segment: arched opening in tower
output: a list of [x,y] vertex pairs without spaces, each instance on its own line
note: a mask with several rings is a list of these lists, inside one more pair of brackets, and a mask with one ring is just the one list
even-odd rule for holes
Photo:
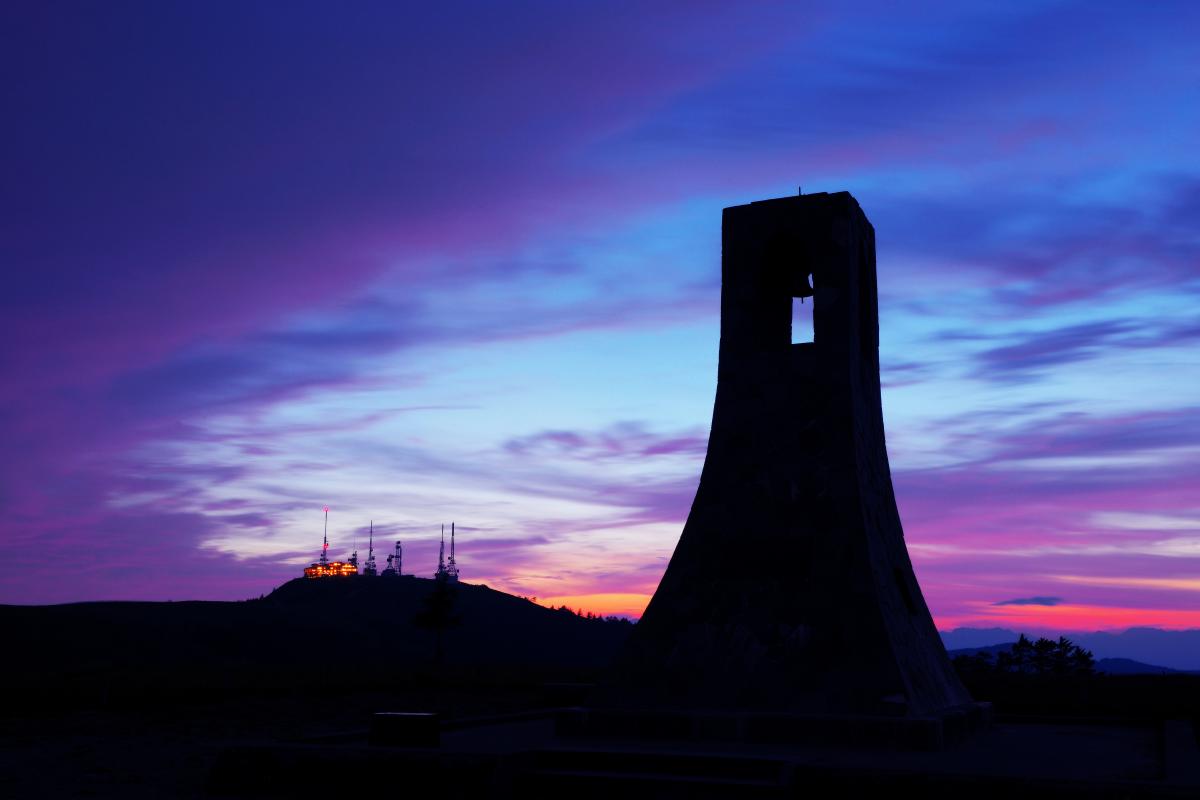
[[815,297],[812,293],[812,275],[808,274],[805,279],[809,289],[809,296],[800,295],[792,298],[791,344],[800,344],[813,343],[815,339],[815,334],[813,314],[815,303]]

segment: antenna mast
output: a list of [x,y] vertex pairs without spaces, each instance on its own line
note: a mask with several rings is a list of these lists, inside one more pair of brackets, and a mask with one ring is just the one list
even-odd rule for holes
[[445,551],[444,530],[444,524],[441,525],[441,540],[439,550],[439,557],[437,569],[434,577],[440,579],[446,577]]
[[373,519],[370,524],[369,533],[369,545],[368,554],[363,573],[366,576],[377,576],[377,571],[375,559],[373,552]]
[[455,556],[455,523],[452,521],[452,533],[450,554],[446,568],[446,574],[449,580],[454,581],[458,581],[459,573]]
[[328,539],[327,535],[329,507],[327,504],[324,508],[324,527],[323,546],[320,558],[320,562],[323,566],[328,563],[327,553],[328,547]]

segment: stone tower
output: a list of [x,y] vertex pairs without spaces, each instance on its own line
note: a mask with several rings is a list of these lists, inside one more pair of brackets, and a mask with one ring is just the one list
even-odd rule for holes
[[[627,706],[789,711],[804,714],[931,716],[972,702],[949,662],[911,567],[892,488],[882,418],[874,230],[854,198],[846,192],[775,199],[724,209],[723,221],[721,332],[717,392],[705,465],[687,523],[661,583],[616,666],[610,697]],[[792,303],[813,302],[812,342],[792,344]]]

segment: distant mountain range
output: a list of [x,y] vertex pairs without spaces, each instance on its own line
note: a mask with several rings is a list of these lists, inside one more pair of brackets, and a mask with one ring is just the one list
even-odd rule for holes
[[[1171,669],[1167,667],[1149,664],[1126,658],[1104,658],[1096,660],[1095,667],[1098,672],[1116,675],[1167,674],[1189,674],[1193,671]],[[1012,643],[1006,643],[979,647],[952,649],[948,650],[948,654],[953,658],[960,656],[988,653],[994,657],[1000,653],[1009,651],[1012,647]]]
[[[1157,628],[1139,627],[1120,632],[1068,632],[1063,634],[1074,643],[1091,651],[1097,660],[1097,668],[1113,674],[1130,674],[1167,671],[1200,672],[1200,629],[1166,630]],[[1016,641],[1020,632],[1002,628],[958,628],[940,633],[948,651],[953,655],[957,652],[997,651]],[[1025,631],[1030,638],[1044,636],[1057,639],[1059,635],[1038,631]]]

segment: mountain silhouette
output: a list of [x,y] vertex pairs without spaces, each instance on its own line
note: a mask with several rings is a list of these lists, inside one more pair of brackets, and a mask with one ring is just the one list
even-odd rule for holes
[[[46,606],[0,606],[0,620],[10,645],[4,668],[8,687],[48,688],[59,700],[89,699],[115,692],[127,698],[175,692],[300,687],[337,681],[341,685],[382,685],[423,671],[434,672],[436,631],[421,620],[437,582],[408,576],[399,578],[362,578],[290,581],[261,599],[236,602],[96,602]],[[590,619],[475,584],[455,583],[451,589],[454,626],[444,630],[444,668],[554,675],[572,670],[591,670],[606,665],[633,627],[625,620]]]

